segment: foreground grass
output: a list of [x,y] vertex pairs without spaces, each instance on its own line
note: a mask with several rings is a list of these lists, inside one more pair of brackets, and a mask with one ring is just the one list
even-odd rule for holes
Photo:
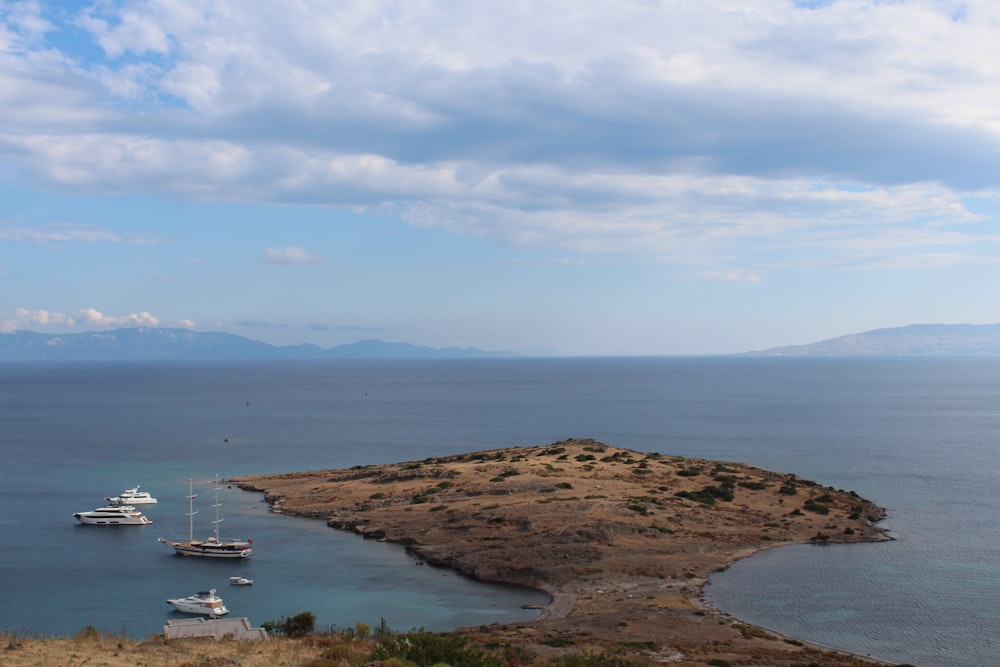
[[356,667],[365,666],[408,667],[412,666],[489,667],[629,667],[648,663],[617,655],[566,652],[557,656],[536,656],[520,647],[499,645],[481,646],[459,634],[416,631],[404,633],[384,632],[378,637],[352,631],[309,635],[301,638],[273,637],[267,641],[195,639],[166,639],[159,635],[142,639],[87,628],[71,637],[44,638],[0,632],[0,665],[7,667],[87,666],[108,667]]

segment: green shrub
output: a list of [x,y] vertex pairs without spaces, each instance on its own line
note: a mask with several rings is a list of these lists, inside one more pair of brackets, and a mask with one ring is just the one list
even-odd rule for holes
[[505,480],[506,478],[519,475],[521,473],[513,468],[508,467],[504,472],[490,480],[492,482],[500,482]]
[[428,666],[439,664],[446,664],[452,667],[502,667],[500,659],[481,650],[477,647],[469,644],[467,639],[460,635],[448,633],[433,633],[421,630],[404,633],[389,633],[381,639],[371,655],[372,660],[387,661],[393,659],[404,660],[417,665]]
[[292,638],[301,638],[313,632],[315,625],[315,616],[312,612],[304,611],[290,618],[282,617],[277,620],[265,621],[261,626],[270,634],[281,634],[286,635]]
[[555,638],[540,640],[539,643],[548,646],[560,648],[575,645],[575,640],[568,638],[559,638]]
[[704,504],[709,505],[714,505],[716,501],[714,496],[711,495],[702,491],[680,491],[673,494],[676,496]]
[[678,497],[684,498],[708,505],[714,505],[716,500],[731,501],[735,498],[732,488],[723,484],[718,486],[705,486],[701,491],[680,491],[673,494]]
[[822,515],[826,515],[829,514],[829,507],[822,503],[812,499],[808,499],[804,504],[802,508],[808,511]]

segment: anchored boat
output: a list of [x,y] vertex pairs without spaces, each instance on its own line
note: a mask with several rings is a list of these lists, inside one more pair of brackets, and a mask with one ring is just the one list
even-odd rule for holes
[[217,474],[215,489],[216,495],[215,504],[214,535],[204,540],[194,540],[193,535],[193,516],[197,513],[194,509],[193,503],[196,496],[193,492],[193,481],[189,479],[189,511],[187,515],[189,519],[189,539],[185,541],[177,541],[158,538],[159,541],[172,547],[178,555],[187,556],[215,558],[245,558],[251,555],[252,549],[252,540],[224,539],[219,536],[219,525],[222,520],[219,514],[220,503],[219,498],[220,484]]
[[116,497],[107,497],[106,500],[112,504],[132,505],[147,504],[155,504],[158,502],[156,498],[151,497],[150,493],[143,491],[139,491],[139,485],[133,488],[128,488]]
[[190,614],[206,615],[212,618],[216,618],[229,613],[222,599],[216,593],[214,588],[207,591],[202,591],[183,598],[167,599],[167,603],[174,607],[177,611]]
[[74,517],[78,519],[82,524],[89,525],[145,525],[153,522],[132,506],[124,505],[110,505],[98,508],[91,511],[74,513]]

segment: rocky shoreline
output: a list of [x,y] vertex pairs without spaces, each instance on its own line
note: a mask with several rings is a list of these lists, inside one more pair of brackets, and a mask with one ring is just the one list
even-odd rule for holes
[[609,652],[635,660],[684,666],[719,664],[858,666],[885,663],[812,645],[739,622],[701,602],[701,589],[710,574],[760,550],[788,544],[873,541],[889,539],[877,524],[885,510],[851,492],[825,487],[800,478],[744,465],[631,451],[588,440],[569,440],[542,446],[509,448],[392,464],[231,479],[245,490],[263,492],[273,511],[325,520],[331,527],[406,546],[419,559],[481,581],[520,585],[545,591],[553,598],[534,622],[461,629],[484,644],[516,646],[536,655],[554,655],[564,651]]

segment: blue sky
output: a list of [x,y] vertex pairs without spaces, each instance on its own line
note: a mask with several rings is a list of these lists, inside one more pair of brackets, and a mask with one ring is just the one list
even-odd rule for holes
[[193,0],[54,2],[0,0],[0,331],[72,332],[150,325],[230,332],[277,344],[313,343],[325,347],[371,338],[425,345],[583,355],[730,353],[804,343],[877,328],[919,323],[991,323],[1000,321],[1000,4],[990,0],[825,1],[552,0],[547,2]]

